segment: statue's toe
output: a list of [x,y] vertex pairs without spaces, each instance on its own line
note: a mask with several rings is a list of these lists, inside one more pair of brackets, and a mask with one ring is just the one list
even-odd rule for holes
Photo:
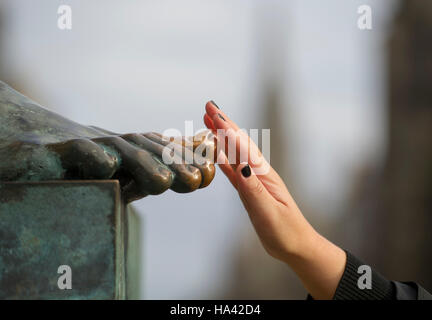
[[122,138],[117,136],[92,139],[95,143],[101,144],[118,152],[121,159],[120,169],[116,174],[122,184],[124,193],[126,197],[133,200],[144,197],[148,194],[156,195],[164,192],[172,185],[174,178],[174,174],[164,164],[159,161],[148,151],[131,144]]
[[99,145],[88,139],[80,138],[59,143],[47,145],[48,149],[57,153],[62,163],[62,165],[65,171],[64,175],[66,179],[108,179],[112,177],[118,168],[119,160],[118,158],[107,153]]
[[[123,196],[127,202],[142,198],[150,194],[154,195],[162,193],[169,188],[176,192],[183,193],[191,192],[199,188],[207,187],[213,179],[215,174],[215,168],[212,160],[206,156],[206,150],[214,151],[212,147],[208,150],[208,142],[200,138],[199,143],[186,143],[185,139],[181,139],[172,143],[173,139],[168,139],[157,134],[151,133],[147,134],[129,134],[98,137],[91,140],[85,138],[69,140],[65,142],[48,145],[48,147],[59,155],[65,172],[65,179],[118,179],[121,185]],[[166,161],[166,155],[171,156],[173,161]],[[206,148],[200,150],[201,146]]]
[[[147,133],[143,135],[154,142],[163,146],[172,148],[173,152],[177,153],[183,159],[192,161],[194,167],[199,168],[201,175],[201,182],[198,188],[203,188],[209,185],[215,176],[214,155],[215,150],[214,147],[213,136],[205,140],[201,137],[197,140],[193,140],[189,147],[184,138],[179,139],[175,138],[167,138],[155,133]],[[211,152],[204,152],[208,150]],[[195,142],[199,141],[199,143]]]
[[[174,191],[182,193],[191,192],[199,188],[202,182],[201,173],[199,169],[191,165],[185,163],[185,162],[181,157],[177,157],[177,161],[166,165],[175,173],[175,179],[170,188]],[[155,142],[140,134],[126,134],[121,136],[122,138],[139,147],[149,151],[156,155],[163,163],[163,152],[175,152],[169,146],[165,146]]]

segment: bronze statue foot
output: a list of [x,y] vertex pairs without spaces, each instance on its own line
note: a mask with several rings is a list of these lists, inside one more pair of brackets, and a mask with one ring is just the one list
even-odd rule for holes
[[[168,139],[156,133],[134,134],[118,134],[94,127],[81,125],[47,110],[11,88],[0,81],[0,181],[34,181],[68,179],[119,179],[124,198],[128,202],[147,196],[160,194],[169,188],[177,192],[190,192],[208,185],[216,174],[213,162],[209,155],[214,153],[214,143],[210,132],[205,132],[191,139],[189,144],[184,142],[190,140]],[[163,160],[163,152],[175,154],[177,161],[167,164]],[[204,149],[195,155],[192,162],[185,160],[185,154]]]

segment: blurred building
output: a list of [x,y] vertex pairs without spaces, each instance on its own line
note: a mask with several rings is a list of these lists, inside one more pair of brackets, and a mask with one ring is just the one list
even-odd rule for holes
[[402,2],[392,25],[388,46],[388,143],[384,161],[373,169],[364,171],[358,187],[354,192],[354,204],[348,219],[350,236],[346,235],[347,240],[355,244],[365,261],[375,265],[384,275],[392,279],[406,281],[410,280],[417,281],[430,290],[432,289],[432,274],[430,270],[432,259],[432,89],[432,10],[432,1],[408,0]]

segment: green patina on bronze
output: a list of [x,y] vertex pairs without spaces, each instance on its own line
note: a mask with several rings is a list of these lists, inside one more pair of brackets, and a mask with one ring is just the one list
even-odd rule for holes
[[[120,188],[116,181],[96,182],[1,183],[0,186],[0,299],[118,299],[125,298],[125,247],[127,243],[125,229],[127,227],[120,200]],[[60,290],[57,285],[59,275],[57,271],[60,265],[69,265],[72,270],[72,290]]]
[[[188,148],[184,143],[176,144],[180,149],[180,163],[166,164],[162,161],[162,153],[165,147],[178,153],[178,149],[171,147],[166,139],[155,133],[118,134],[104,129],[81,125],[46,109],[0,81],[0,181],[34,181],[88,179],[119,179],[124,201],[129,202],[149,195],[157,195],[169,189],[182,193],[190,192],[208,185],[214,177],[215,171],[212,159],[201,156],[202,162],[194,160],[192,164],[185,163],[184,154]],[[189,149],[193,150],[200,143],[204,143],[214,151],[214,143],[208,132],[195,137]]]

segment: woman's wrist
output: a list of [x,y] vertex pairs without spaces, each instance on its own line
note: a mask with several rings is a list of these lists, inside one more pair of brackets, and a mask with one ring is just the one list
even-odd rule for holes
[[286,214],[296,218],[290,220],[289,222],[290,226],[288,230],[286,239],[285,240],[286,244],[283,248],[282,257],[282,261],[288,264],[292,261],[295,261],[301,259],[306,260],[311,258],[316,247],[319,247],[323,241],[323,237],[314,229],[304,217],[298,208]]
[[283,261],[288,264],[299,277],[307,290],[315,299],[332,299],[344,271],[346,262],[346,253],[340,248],[315,231],[315,229],[306,222],[306,224],[301,232],[301,235],[297,236],[298,240],[296,245],[292,247],[284,255]]

